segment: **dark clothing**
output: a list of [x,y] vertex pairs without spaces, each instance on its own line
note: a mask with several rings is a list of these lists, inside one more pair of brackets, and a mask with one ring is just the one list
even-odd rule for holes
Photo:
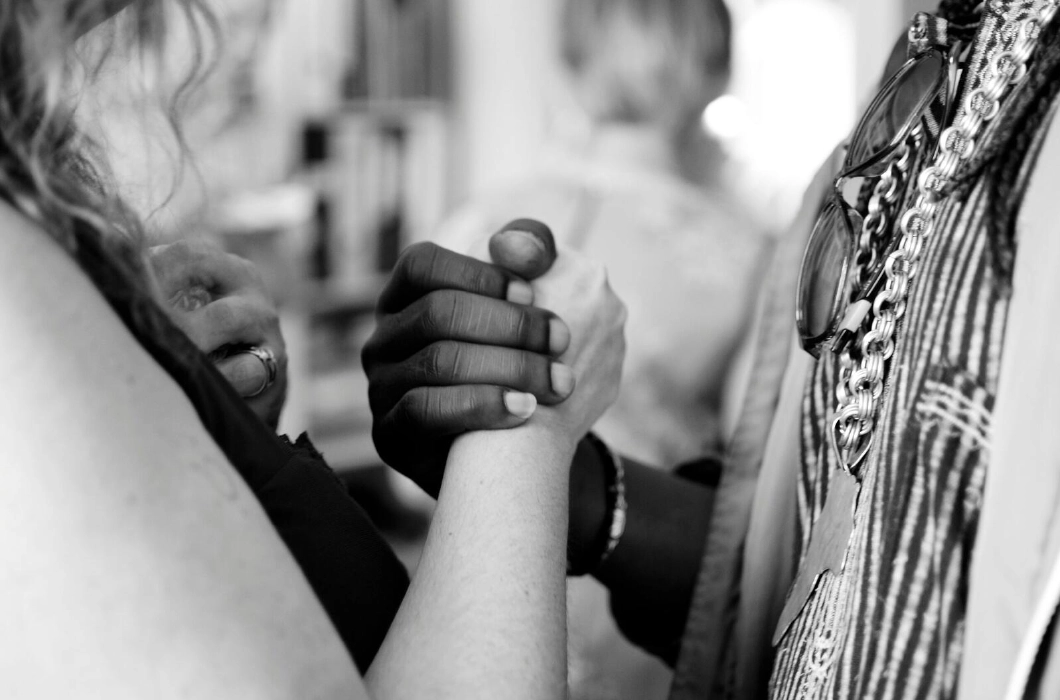
[[272,432],[251,410],[190,340],[172,323],[134,275],[136,252],[109,250],[92,231],[77,232],[77,261],[140,344],[186,393],[206,429],[253,492],[304,573],[361,672],[365,672],[377,652],[409,585],[408,574],[360,506],[349,497],[343,485],[304,436],[293,444]]

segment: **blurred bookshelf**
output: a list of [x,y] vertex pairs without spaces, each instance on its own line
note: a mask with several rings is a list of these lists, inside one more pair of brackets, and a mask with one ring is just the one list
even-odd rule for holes
[[367,99],[376,101],[434,99],[448,99],[451,81],[450,43],[451,31],[448,0],[359,0],[354,6],[352,17],[351,53],[344,77],[343,92],[347,100]]
[[442,219],[448,204],[451,62],[449,0],[358,0],[349,8],[346,61],[333,109],[306,122],[302,135],[302,160],[294,178],[310,185],[319,199],[306,264],[306,278],[291,301],[300,316],[308,359],[303,365],[304,376],[291,378],[304,383],[302,418],[316,444],[339,472],[380,464],[371,439],[371,416],[367,398],[367,382],[360,360],[361,348],[373,329],[375,303],[388,274],[407,241],[420,239]]

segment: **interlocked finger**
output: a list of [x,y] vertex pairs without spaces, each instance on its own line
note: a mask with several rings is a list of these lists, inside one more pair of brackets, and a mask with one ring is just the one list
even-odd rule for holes
[[369,398],[373,411],[387,410],[409,391],[421,386],[492,385],[532,394],[544,405],[554,405],[564,400],[573,389],[573,374],[569,368],[540,354],[513,349],[450,341],[439,341],[416,353],[404,362],[377,367],[373,375],[373,381],[369,389]]

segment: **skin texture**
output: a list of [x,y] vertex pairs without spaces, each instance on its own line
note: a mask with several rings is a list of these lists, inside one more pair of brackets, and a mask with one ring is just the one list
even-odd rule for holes
[[[624,350],[625,309],[610,290],[604,270],[564,250],[544,283],[534,286],[539,302],[561,310],[571,325],[571,346],[561,357],[573,370],[581,386],[568,400],[555,406],[543,406],[523,425],[507,431],[480,431],[461,436],[452,447],[435,517],[417,575],[394,624],[394,644],[389,636],[368,676],[370,689],[394,697],[441,696],[476,698],[498,697],[489,689],[504,688],[505,698],[560,698],[566,696],[566,665],[565,557],[568,467],[578,440],[616,396]],[[439,686],[422,674],[401,672],[423,658],[441,659],[450,672]],[[423,626],[450,631],[463,642],[454,648],[444,635],[400,634]],[[471,568],[460,566],[484,550],[502,553]],[[521,654],[512,653],[515,639],[525,646]],[[451,575],[455,566],[462,575]],[[437,577],[438,585],[426,585]]]
[[[202,351],[212,356],[217,367],[255,412],[275,430],[287,395],[287,354],[275,306],[268,296],[259,273],[250,262],[225,252],[213,244],[198,239],[150,248],[149,257],[160,293],[171,318]],[[267,348],[275,355],[279,372],[273,384],[258,394],[266,379],[266,367],[259,357],[240,351],[249,346]]]
[[[559,357],[571,343],[571,330],[555,313],[531,306],[536,295],[525,279],[495,266],[427,243],[412,246],[404,252],[378,302],[376,330],[364,348],[361,359],[370,381],[369,398],[374,418],[373,435],[377,449],[388,464],[415,480],[428,494],[437,495],[447,452],[455,436],[471,430],[511,428],[526,421],[528,414],[510,410],[512,394],[530,394],[539,405],[557,405],[574,390],[570,369]],[[495,235],[499,245],[525,245],[526,231],[507,228]],[[544,249],[554,250],[549,229],[538,223],[533,234],[549,237]],[[411,432],[417,435],[417,440],[406,439]]]
[[[367,692],[307,583],[249,491],[204,430],[187,398],[141,348],[73,262],[48,236],[0,206],[0,314],[12,336],[0,348],[5,392],[0,392],[0,424],[21,438],[8,444],[11,463],[34,466],[15,470],[1,495],[0,544],[0,612],[15,643],[5,663],[5,686],[21,696],[54,697],[74,686],[85,696],[132,697],[365,698]],[[606,408],[621,369],[625,310],[611,292],[601,269],[570,258],[564,272],[551,275],[533,291],[570,318],[573,341],[562,357],[586,384],[558,408],[542,407],[517,431],[469,433],[454,448],[421,568],[369,678],[373,698],[561,698],[566,696],[564,566],[566,469],[578,437]]]
[[[246,487],[205,432],[186,396],[140,347],[75,264],[48,236],[0,204],[0,316],[15,337],[0,346],[0,367],[8,368],[0,398],[0,423],[22,439],[9,447],[11,462],[34,467],[16,470],[0,498],[2,509],[0,613],[16,643],[5,661],[5,683],[17,696],[54,697],[75,686],[85,696],[146,697],[365,698],[365,688],[302,575]],[[560,409],[519,410],[519,431],[467,434],[450,456],[447,477],[424,555],[423,569],[386,644],[388,668],[371,669],[374,698],[565,698],[563,557],[566,472],[577,437],[605,410],[621,369],[624,312],[599,268],[570,259],[563,274],[552,274],[532,291],[524,282],[510,281],[501,299],[520,307],[555,288],[555,301],[575,333],[534,311],[513,324],[520,347],[534,341],[534,354],[562,355],[567,371],[549,365],[547,391],[567,398]],[[202,312],[219,302],[199,280],[178,298],[180,312]],[[588,378],[585,391],[574,391],[576,372]]]
[[[629,507],[625,535],[610,559],[593,574],[611,588],[613,609],[624,632],[635,641],[671,662],[686,618],[712,508],[713,490],[673,476],[670,472],[624,459]],[[448,452],[453,436],[465,430],[503,428],[513,419],[502,412],[477,411],[439,394],[431,410],[413,411],[385,417],[376,411],[376,446],[392,465],[402,470],[422,469],[429,474]],[[529,277],[547,273],[554,260],[551,233],[539,222],[513,222],[508,229],[492,236],[487,246],[496,268],[473,267],[476,272],[467,279],[494,279],[493,285],[465,285],[461,291],[462,304],[448,306],[439,326],[458,327],[469,318],[484,318],[486,308],[502,295],[502,275],[521,273]],[[582,440],[573,456],[568,493],[561,496],[569,501],[568,555],[574,562],[597,556],[596,544],[607,513],[605,465],[593,445]],[[420,298],[432,289],[431,285],[453,284],[442,271],[465,258],[427,248],[409,249],[407,263],[418,272],[414,280],[400,270],[390,279],[389,294],[396,299]],[[399,383],[403,391],[430,391],[412,365],[387,356],[394,346],[380,343],[368,369],[372,396],[383,390],[378,384],[389,382]],[[462,378],[448,368],[439,366],[436,384],[459,384]],[[517,382],[517,375],[505,376],[502,369],[490,378],[504,386]],[[415,338],[420,329],[407,328],[407,344],[427,343]],[[542,306],[550,300],[538,298],[533,301]],[[515,339],[499,334],[511,344]],[[486,355],[488,347],[476,349]],[[377,366],[390,366],[386,373]],[[587,380],[579,375],[580,387]],[[547,240],[533,240],[547,234]]]
[[22,697],[62,697],[75,688],[81,697],[135,698],[318,697],[367,697],[338,637],[303,576],[249,490],[207,434],[187,398],[133,338],[73,261],[45,234],[0,206],[0,310],[6,341],[0,345],[0,424],[9,440],[10,478],[0,497],[3,525],[0,529],[0,611],[10,640],[4,660],[5,694]]

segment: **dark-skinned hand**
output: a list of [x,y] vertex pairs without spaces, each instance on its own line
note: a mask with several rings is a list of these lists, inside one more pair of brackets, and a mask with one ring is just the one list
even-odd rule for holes
[[518,219],[492,236],[489,245],[492,258],[506,265],[505,269],[425,242],[409,247],[402,255],[380,297],[377,308],[377,327],[361,354],[368,380],[375,446],[382,459],[436,497],[453,437],[472,430],[511,428],[528,420],[538,404],[555,405],[566,399],[573,389],[573,372],[555,359],[567,349],[571,336],[564,322],[549,311],[533,308],[533,292],[528,282],[547,272],[557,256],[551,231],[540,222]]

